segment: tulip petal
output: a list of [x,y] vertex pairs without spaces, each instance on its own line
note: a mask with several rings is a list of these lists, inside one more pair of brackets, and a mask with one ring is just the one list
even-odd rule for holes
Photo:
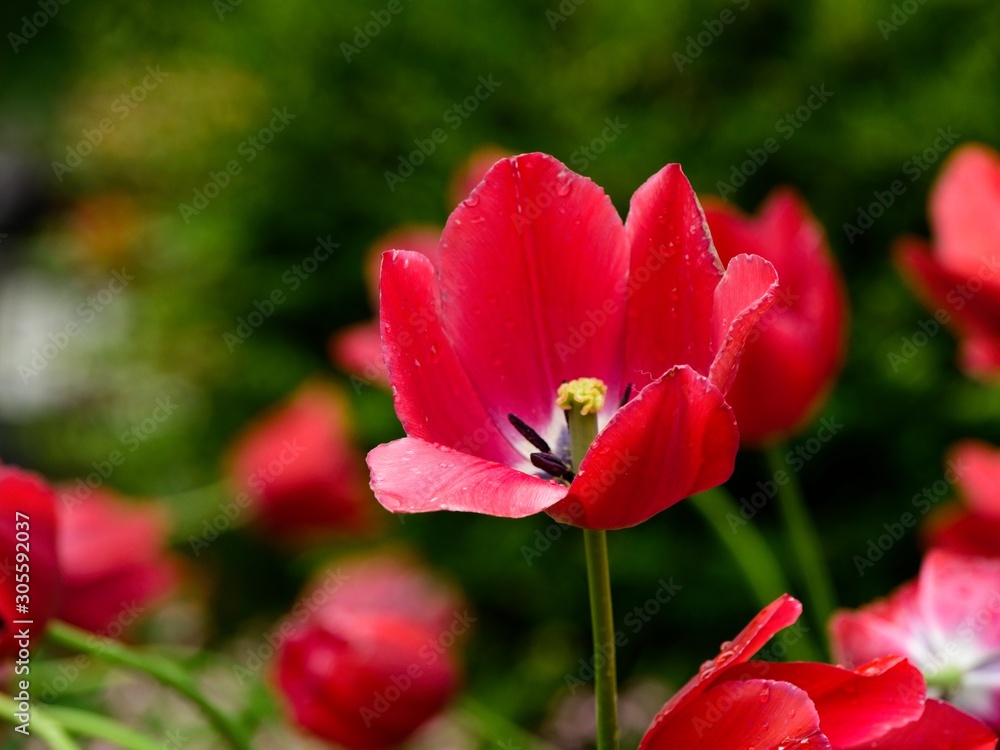
[[731,668],[718,677],[720,681],[760,678],[793,684],[807,693],[819,713],[823,732],[837,748],[852,747],[872,742],[891,730],[904,726],[920,718],[924,710],[926,686],[920,671],[900,655],[876,660],[855,670],[818,663],[781,663],[753,662]]
[[972,558],[941,550],[932,550],[926,556],[921,567],[919,582],[919,606],[931,638],[935,639],[940,650],[950,653],[989,653],[995,657],[1000,649],[1000,560]]
[[434,267],[428,257],[415,252],[395,251],[382,257],[381,324],[385,359],[393,389],[396,412],[409,436],[461,450],[482,458],[512,464],[527,464],[526,458],[516,451],[498,428],[495,420],[485,409],[442,328],[442,320]]
[[958,148],[946,163],[932,192],[930,203],[930,218],[935,237],[935,256],[942,265],[959,275],[970,276],[977,274],[983,265],[983,261],[997,254],[1000,243],[1000,157],[994,151],[974,144]]
[[784,594],[766,607],[731,641],[724,643],[720,654],[712,660],[703,664],[698,674],[670,699],[655,717],[647,736],[658,730],[659,725],[668,723],[673,715],[683,712],[717,681],[718,676],[729,667],[747,662],[780,630],[794,623],[801,616],[802,604],[788,594]]
[[466,372],[489,412],[507,435],[516,440],[517,432],[504,426],[508,413],[514,413],[546,437],[565,426],[555,404],[557,387],[564,381],[582,377],[596,377],[607,383],[613,401],[618,395],[625,311],[623,283],[627,273],[628,256],[623,223],[603,190],[588,179],[576,174],[552,157],[542,154],[528,154],[498,161],[475,190],[452,213],[443,233],[438,260],[444,327]]
[[713,313],[715,289],[723,275],[723,267],[713,245],[702,209],[680,165],[669,164],[649,179],[632,197],[626,227],[630,249],[628,317],[624,382],[633,382],[641,389],[676,365],[687,364],[706,376],[713,360]]
[[639,750],[673,750],[680,747],[689,750],[786,750],[791,747],[818,750],[829,750],[833,747],[820,728],[820,716],[806,692],[789,683],[755,679],[743,681],[722,682],[709,689],[684,711],[651,728],[640,744]]
[[714,291],[713,328],[715,356],[710,369],[710,379],[723,393],[727,392],[735,377],[741,353],[748,337],[760,319],[773,305],[778,288],[776,272],[771,264],[759,256],[747,255],[737,255],[730,263],[723,278]]
[[675,368],[647,387],[616,413],[608,424],[598,435],[584,459],[565,499],[550,510],[550,515],[562,522],[593,529],[613,529],[634,526],[694,493],[725,482],[731,475],[739,441],[735,420],[721,393],[705,378],[688,367]]
[[1000,369],[1000,256],[993,254],[980,258],[980,271],[966,274],[953,271],[943,266],[930,253],[925,242],[912,238],[905,238],[896,244],[894,255],[904,274],[909,277],[926,306],[935,311],[935,318],[949,323],[962,339],[961,359],[963,368],[975,376],[985,377],[996,375]]
[[463,511],[510,518],[519,518],[543,511],[562,499],[567,490],[565,486],[530,475],[509,467],[414,438],[404,438],[375,448],[368,455],[372,489],[379,502],[390,511],[397,513],[413,513],[443,510]]
[[997,736],[979,720],[942,701],[929,699],[926,703],[924,712],[920,719],[893,731],[866,747],[876,750],[993,750],[997,745]]
[[851,668],[888,654],[903,654],[915,659],[926,658],[930,656],[920,638],[916,634],[922,629],[916,583],[908,583],[896,590],[889,598],[876,601],[859,610],[841,610],[834,614],[829,623],[833,654],[836,661]]
[[[985,442],[974,440],[966,440],[957,444],[950,453],[949,467],[953,467],[954,472],[965,503],[974,513],[1000,520],[1000,494],[997,490],[1000,485],[1000,449]],[[1000,546],[1000,540],[996,543]]]

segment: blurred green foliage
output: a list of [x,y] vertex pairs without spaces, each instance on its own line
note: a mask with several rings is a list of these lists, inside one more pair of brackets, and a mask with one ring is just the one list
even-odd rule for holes
[[[801,472],[843,603],[859,605],[916,573],[920,544],[913,531],[862,577],[851,560],[911,506],[911,497],[943,476],[943,457],[950,443],[967,435],[1000,442],[1000,391],[970,381],[956,369],[953,337],[940,333],[895,371],[889,359],[928,317],[891,266],[891,242],[902,233],[928,234],[924,204],[940,162],[928,165],[864,235],[849,241],[843,228],[945,130],[1000,146],[1000,5],[982,0],[947,3],[718,1],[536,3],[401,1],[401,10],[347,61],[343,49],[386,3],[355,3],[78,0],[67,4],[15,52],[11,40],[40,3],[7,1],[0,10],[0,148],[38,164],[52,207],[39,226],[0,245],[2,269],[30,267],[72,282],[71,302],[102,286],[113,268],[125,267],[136,277],[127,294],[128,330],[112,347],[73,359],[75,389],[56,408],[5,419],[0,444],[4,457],[71,480],[118,446],[121,433],[169,393],[180,403],[178,415],[149,438],[112,479],[121,490],[138,495],[172,493],[214,481],[229,440],[249,418],[319,371],[341,381],[352,397],[363,449],[401,434],[387,393],[352,385],[328,365],[324,348],[331,331],[371,316],[361,265],[372,239],[403,222],[444,223],[448,180],[455,166],[480,145],[551,153],[599,182],[624,214],[632,191],[665,163],[679,160],[699,193],[711,194],[770,137],[781,147],[728,199],[751,210],[779,183],[797,186],[825,225],[848,282],[853,317],[847,366],[825,412],[845,427]],[[590,649],[581,537],[569,529],[529,566],[522,551],[551,523],[545,516],[515,522],[453,513],[389,521],[390,537],[409,543],[462,582],[481,616],[469,656],[471,691],[519,721],[536,722]],[[682,504],[639,528],[610,535],[618,619],[653,595],[660,577],[674,578],[683,591],[620,651],[621,675],[683,681],[757,610],[742,578],[696,512]],[[278,616],[320,554],[293,560],[248,536],[232,535],[200,559],[218,616],[215,639],[226,639],[246,618]],[[329,235],[341,248],[231,354],[221,337],[281,284],[282,275]],[[122,197],[131,238],[106,249],[80,232],[79,206],[108,195]],[[405,181],[390,190],[385,175],[438,127],[448,136]],[[115,128],[60,182],[51,167],[106,117]],[[187,221],[181,211],[233,159],[241,168],[214,200]],[[454,129],[446,113],[474,92],[479,76],[491,76],[500,86]],[[759,455],[745,454],[729,487],[737,497],[748,495],[767,472]],[[270,123],[274,107],[295,116],[251,162],[244,143]],[[124,116],[114,106],[145,78],[147,66],[169,74]],[[813,86],[833,94],[793,130],[779,122],[806,102]],[[628,126],[592,160],[580,151],[601,135],[607,117]],[[753,521],[779,546],[777,509],[770,503]]]

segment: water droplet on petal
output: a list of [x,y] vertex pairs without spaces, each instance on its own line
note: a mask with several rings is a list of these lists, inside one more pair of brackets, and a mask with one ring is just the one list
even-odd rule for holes
[[479,199],[478,195],[474,193],[465,199],[462,203],[467,207],[472,208],[476,207],[479,203]]
[[557,194],[562,197],[567,196],[571,191],[572,187],[572,183],[568,180],[560,185],[557,189]]

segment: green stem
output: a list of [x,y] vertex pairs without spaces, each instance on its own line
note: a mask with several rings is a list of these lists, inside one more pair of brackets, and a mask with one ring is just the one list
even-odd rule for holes
[[[724,488],[718,487],[698,494],[689,500],[714,530],[719,540],[728,550],[737,563],[750,586],[759,606],[763,608],[791,589],[766,540],[753,523],[742,516],[740,507]],[[790,660],[803,661],[816,661],[819,653],[810,637],[803,637],[787,647]]]
[[230,746],[236,750],[249,750],[250,742],[242,727],[212,704],[202,693],[196,683],[183,669],[173,662],[157,655],[136,652],[111,639],[104,638],[61,622],[50,622],[47,631],[48,640],[72,650],[82,652],[116,665],[128,667],[144,673],[188,698],[198,706],[219,734],[225,738]]
[[835,607],[835,594],[829,570],[823,558],[821,539],[808,513],[796,472],[788,470],[784,457],[786,450],[780,443],[765,450],[765,454],[772,476],[777,477],[780,471],[789,480],[785,482],[774,481],[778,485],[777,495],[785,524],[790,546],[802,572],[808,595],[813,620],[822,634]]
[[[584,533],[594,650],[595,692],[597,725],[597,750],[618,750],[620,732],[618,727],[615,640],[606,531],[584,529]],[[569,432],[571,452],[574,467],[579,467],[598,431],[596,412],[584,416],[578,406],[569,410]]]
[[[80,750],[78,745],[64,730],[60,725],[50,718],[45,711],[40,710],[32,704],[30,711],[30,719],[29,730],[31,734],[38,737],[55,750]],[[15,726],[21,723],[13,716],[18,709],[17,704],[10,696],[0,693],[0,719],[6,721]]]
[[485,739],[495,740],[500,747],[521,747],[527,750],[556,750],[555,747],[518,726],[504,717],[497,714],[484,705],[469,697],[463,697],[459,702],[457,707],[461,718],[469,727]]
[[127,750],[162,750],[162,744],[107,717],[89,712],[67,707],[51,706],[45,710],[48,716],[64,728],[74,734],[107,740]]

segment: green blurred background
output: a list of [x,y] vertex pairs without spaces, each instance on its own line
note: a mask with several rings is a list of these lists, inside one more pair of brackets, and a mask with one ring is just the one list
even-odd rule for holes
[[[64,5],[8,0],[0,11],[0,150],[4,232],[0,249],[0,403],[0,457],[70,481],[118,446],[120,434],[169,395],[180,407],[115,474],[113,484],[130,495],[170,495],[215,481],[226,446],[248,419],[318,372],[341,382],[351,399],[362,449],[401,435],[388,394],[372,387],[357,389],[327,362],[329,334],[371,315],[363,274],[365,251],[377,236],[405,222],[444,223],[448,183],[455,168],[479,146],[552,153],[604,186],[622,213],[633,190],[667,162],[681,162],[699,194],[711,194],[770,137],[781,147],[727,199],[750,210],[777,184],[797,186],[824,224],[847,279],[853,312],[848,363],[824,414],[845,425],[800,473],[844,604],[859,605],[916,573],[920,540],[913,530],[862,577],[851,560],[911,506],[911,497],[943,476],[943,456],[953,440],[970,436],[1000,442],[1000,394],[957,371],[953,337],[940,333],[895,371],[889,359],[929,316],[904,285],[891,264],[891,243],[900,233],[928,234],[924,205],[940,160],[905,176],[906,163],[932,146],[939,130],[1000,146],[1000,6],[992,2],[653,2],[516,3],[431,0],[361,3],[75,0]],[[521,549],[552,522],[544,517],[515,521],[435,513],[388,524],[387,540],[409,544],[462,583],[481,616],[468,656],[470,691],[525,725],[538,724],[590,648],[581,536],[569,530],[529,567]],[[698,515],[683,504],[638,528],[610,536],[618,620],[671,576],[683,591],[620,651],[621,678],[681,682],[757,609],[738,570]],[[338,546],[302,556],[277,552],[249,536],[233,533],[197,560],[211,609],[209,642],[223,644],[251,618],[265,622],[285,610],[315,562]],[[124,268],[135,280],[42,373],[25,381],[18,369],[36,339],[62,327],[59,316],[107,286],[111,270]],[[327,236],[341,246],[253,335],[230,352],[221,337]],[[843,227],[900,177],[908,188],[864,234],[849,241]],[[438,127],[448,135],[410,176],[390,190],[385,175]],[[746,453],[729,485],[736,497],[748,495],[768,471],[758,455]],[[180,211],[232,159],[242,168],[196,216]],[[105,117],[114,126],[70,172],[54,168]],[[250,162],[245,141],[270,123],[274,107],[295,116]],[[475,91],[480,75],[500,85],[455,127],[454,107]],[[794,129],[778,123],[806,102],[813,86],[833,94]],[[776,508],[771,503],[753,519],[785,560]],[[604,131],[606,117],[627,126],[592,160],[580,152]],[[390,22],[351,53],[372,12]],[[146,77],[142,102],[122,101]],[[150,87],[147,68],[167,74]],[[45,26],[23,23],[42,12]]]

